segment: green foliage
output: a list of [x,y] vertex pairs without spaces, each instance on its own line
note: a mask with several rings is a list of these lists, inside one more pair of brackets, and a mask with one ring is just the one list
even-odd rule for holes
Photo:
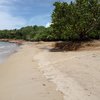
[[84,40],[92,38],[97,39],[95,38],[100,38],[100,28],[99,30],[100,22],[100,4],[98,0],[76,0],[76,2],[72,2],[69,4],[66,2],[55,2],[54,4],[55,8],[52,15],[52,25],[51,25],[53,29],[53,33],[57,35],[58,39],[63,40]]
[[50,26],[49,28],[45,28],[44,30],[39,32],[39,33],[34,36],[33,40],[38,40],[39,41],[43,40],[44,41],[48,41],[55,40],[55,37],[53,33],[52,35],[52,28]]
[[11,39],[21,39],[31,41],[36,41],[43,40],[48,41],[49,40],[50,41],[54,39],[54,37],[51,32],[52,32],[52,28],[50,27],[46,28],[43,26],[38,26],[34,25],[36,26],[29,26],[20,28],[22,29],[16,30],[17,29],[13,30],[1,30],[0,33],[0,38]]

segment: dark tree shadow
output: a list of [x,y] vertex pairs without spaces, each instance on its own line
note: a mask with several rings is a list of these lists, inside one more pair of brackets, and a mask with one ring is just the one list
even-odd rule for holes
[[59,42],[55,43],[55,44],[54,48],[50,49],[51,52],[55,52],[68,51],[75,51],[82,47],[82,43],[80,42]]

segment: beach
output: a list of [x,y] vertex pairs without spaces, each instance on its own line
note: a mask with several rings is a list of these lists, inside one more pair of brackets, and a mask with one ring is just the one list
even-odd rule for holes
[[32,48],[32,44],[24,44],[18,52],[9,57],[5,62],[6,63],[0,64],[0,100],[62,100],[63,97],[61,93],[56,91],[56,87],[55,84],[52,83],[47,80],[42,74],[39,70],[38,67],[37,63],[36,62],[35,63],[33,58],[36,53],[38,53],[38,52],[33,46]]
[[20,44],[7,42],[1,42],[0,40],[0,63],[4,62],[5,58],[6,59],[12,54],[18,50],[20,46],[18,45]]
[[51,52],[50,50],[52,47],[52,43],[46,42],[25,42],[16,53],[12,54],[4,63],[0,64],[0,100],[100,100],[100,77],[99,79],[100,73],[100,49],[99,45],[96,49],[82,50],[78,51],[58,52]]

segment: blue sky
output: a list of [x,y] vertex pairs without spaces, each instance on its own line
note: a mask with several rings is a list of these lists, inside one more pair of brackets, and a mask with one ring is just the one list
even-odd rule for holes
[[69,2],[72,0],[0,0],[0,29],[10,29],[19,28],[24,26],[35,25],[41,25],[48,26],[51,21],[51,16],[53,8],[53,5],[52,4],[56,1],[64,1]]

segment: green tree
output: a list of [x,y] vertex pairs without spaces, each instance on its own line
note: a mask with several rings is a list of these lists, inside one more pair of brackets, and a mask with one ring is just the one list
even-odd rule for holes
[[99,35],[100,33],[100,31],[98,27],[99,27],[100,21],[100,5],[98,0],[76,0],[75,2],[71,2],[69,5],[67,2],[55,2],[54,4],[55,8],[52,15],[52,25],[51,25],[53,29],[53,33],[57,35],[58,39],[65,40],[85,40],[90,38],[90,34],[93,33],[95,34],[94,38],[96,38],[95,36]]

